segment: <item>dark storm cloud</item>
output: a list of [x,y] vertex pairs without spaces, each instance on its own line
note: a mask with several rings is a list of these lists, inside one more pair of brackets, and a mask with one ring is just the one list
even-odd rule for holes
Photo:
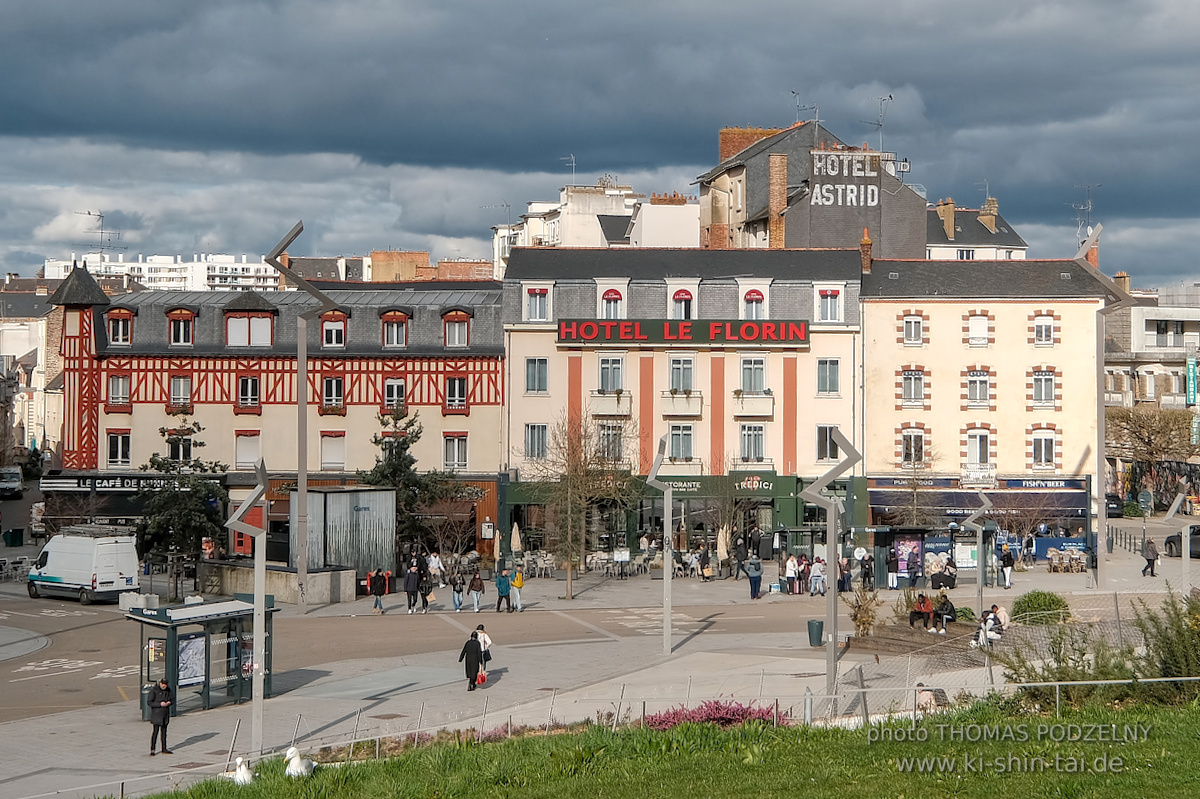
[[952,195],[961,205],[978,206],[987,188],[1018,227],[1042,257],[1074,254],[1076,208],[1088,184],[1114,253],[1146,261],[1125,268],[1168,278],[1191,266],[1170,252],[1164,231],[1197,232],[1198,203],[1191,183],[1200,161],[1193,143],[1200,118],[1194,87],[1200,83],[1200,5],[1190,0],[1011,0],[1005,3],[932,4],[924,0],[857,0],[829,3],[680,1],[574,4],[491,0],[294,2],[121,0],[56,3],[0,2],[6,24],[0,29],[0,137],[0,233],[23,253],[69,245],[70,212],[104,203],[131,215],[129,236],[145,248],[266,250],[290,224],[288,214],[307,217],[306,245],[360,253],[376,246],[431,247],[443,254],[487,255],[488,226],[504,220],[504,212],[479,207],[508,201],[518,214],[529,199],[551,199],[567,177],[560,157],[574,154],[582,183],[610,171],[647,192],[680,189],[715,162],[717,129],[725,125],[787,125],[797,118],[796,103],[819,106],[825,125],[847,141],[878,143],[879,98],[888,95],[883,145],[913,162],[912,180],[925,184],[931,200]]

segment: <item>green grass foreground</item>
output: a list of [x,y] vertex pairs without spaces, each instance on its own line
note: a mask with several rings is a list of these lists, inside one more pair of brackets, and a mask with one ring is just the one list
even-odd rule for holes
[[[322,767],[307,781],[285,778],[282,758],[259,762],[255,784],[243,787],[226,780],[212,780],[176,794],[197,799],[336,797],[343,799],[389,799],[393,797],[510,797],[559,799],[613,797],[794,797],[847,799],[953,797],[1154,797],[1200,797],[1200,712],[1195,708],[1099,709],[1065,712],[1062,717],[1008,714],[1002,704],[981,703],[968,710],[935,716],[913,728],[899,723],[876,729],[876,736],[926,739],[870,742],[868,732],[773,726],[754,722],[724,731],[712,725],[684,725],[663,733],[631,728],[614,733],[594,726],[579,734],[538,735],[489,743],[437,743],[413,749],[391,759]],[[1079,733],[1110,739],[1149,726],[1148,735],[1135,742],[1038,740],[1040,725],[1077,725]],[[1019,737],[1022,729],[1029,740],[968,741],[967,736],[1006,734]],[[1112,765],[1115,757],[1121,759],[1120,773],[1094,772],[1097,763]],[[921,759],[939,773],[904,772],[906,761],[916,770]],[[1040,737],[1075,732],[1067,726],[1048,729]],[[1083,763],[1084,774],[1060,771]],[[969,763],[980,770],[963,773]],[[1048,765],[1038,769],[1038,756]]]

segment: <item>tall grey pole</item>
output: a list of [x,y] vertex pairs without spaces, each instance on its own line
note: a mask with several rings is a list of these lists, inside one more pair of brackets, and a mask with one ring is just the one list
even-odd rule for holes
[[836,691],[837,650],[838,637],[837,590],[831,590],[828,583],[830,564],[836,565],[838,558],[838,541],[841,524],[841,499],[821,493],[833,481],[849,470],[862,459],[862,455],[837,427],[832,430],[832,437],[843,458],[821,477],[800,492],[800,497],[826,510],[827,561],[826,566],[826,614],[827,693],[832,697]]
[[673,531],[673,489],[671,484],[660,481],[658,475],[666,453],[668,436],[664,435],[660,439],[656,456],[647,479],[647,484],[662,491],[664,499],[663,585],[663,655],[670,655],[672,650],[672,600],[671,591],[673,575],[673,547],[671,538]]
[[984,528],[982,524],[978,523],[978,519],[994,506],[983,491],[979,489],[978,493],[982,505],[962,522],[962,527],[975,532],[977,547],[977,604],[978,618],[983,619],[984,601],[983,597],[984,579],[986,571]]

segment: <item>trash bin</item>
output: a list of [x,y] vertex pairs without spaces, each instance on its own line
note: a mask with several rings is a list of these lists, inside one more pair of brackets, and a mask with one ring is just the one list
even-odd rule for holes
[[819,647],[823,645],[823,620],[812,619],[807,621],[808,629],[808,635],[810,646],[815,647]]
[[19,547],[23,546],[23,540],[24,528],[11,528],[8,532],[10,539],[9,546],[15,547]]
[[11,539],[11,531],[5,530],[2,535],[3,542],[5,546],[12,546]]

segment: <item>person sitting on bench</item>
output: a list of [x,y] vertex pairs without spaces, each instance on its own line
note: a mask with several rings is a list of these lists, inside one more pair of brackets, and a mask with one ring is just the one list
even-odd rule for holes
[[945,636],[947,623],[956,620],[956,608],[943,589],[939,597],[939,601],[934,611],[934,629],[937,629],[940,620],[940,628],[939,633]]
[[925,630],[929,628],[933,612],[933,605],[924,593],[920,593],[914,606],[909,615],[910,628],[914,628],[916,619],[922,619]]

